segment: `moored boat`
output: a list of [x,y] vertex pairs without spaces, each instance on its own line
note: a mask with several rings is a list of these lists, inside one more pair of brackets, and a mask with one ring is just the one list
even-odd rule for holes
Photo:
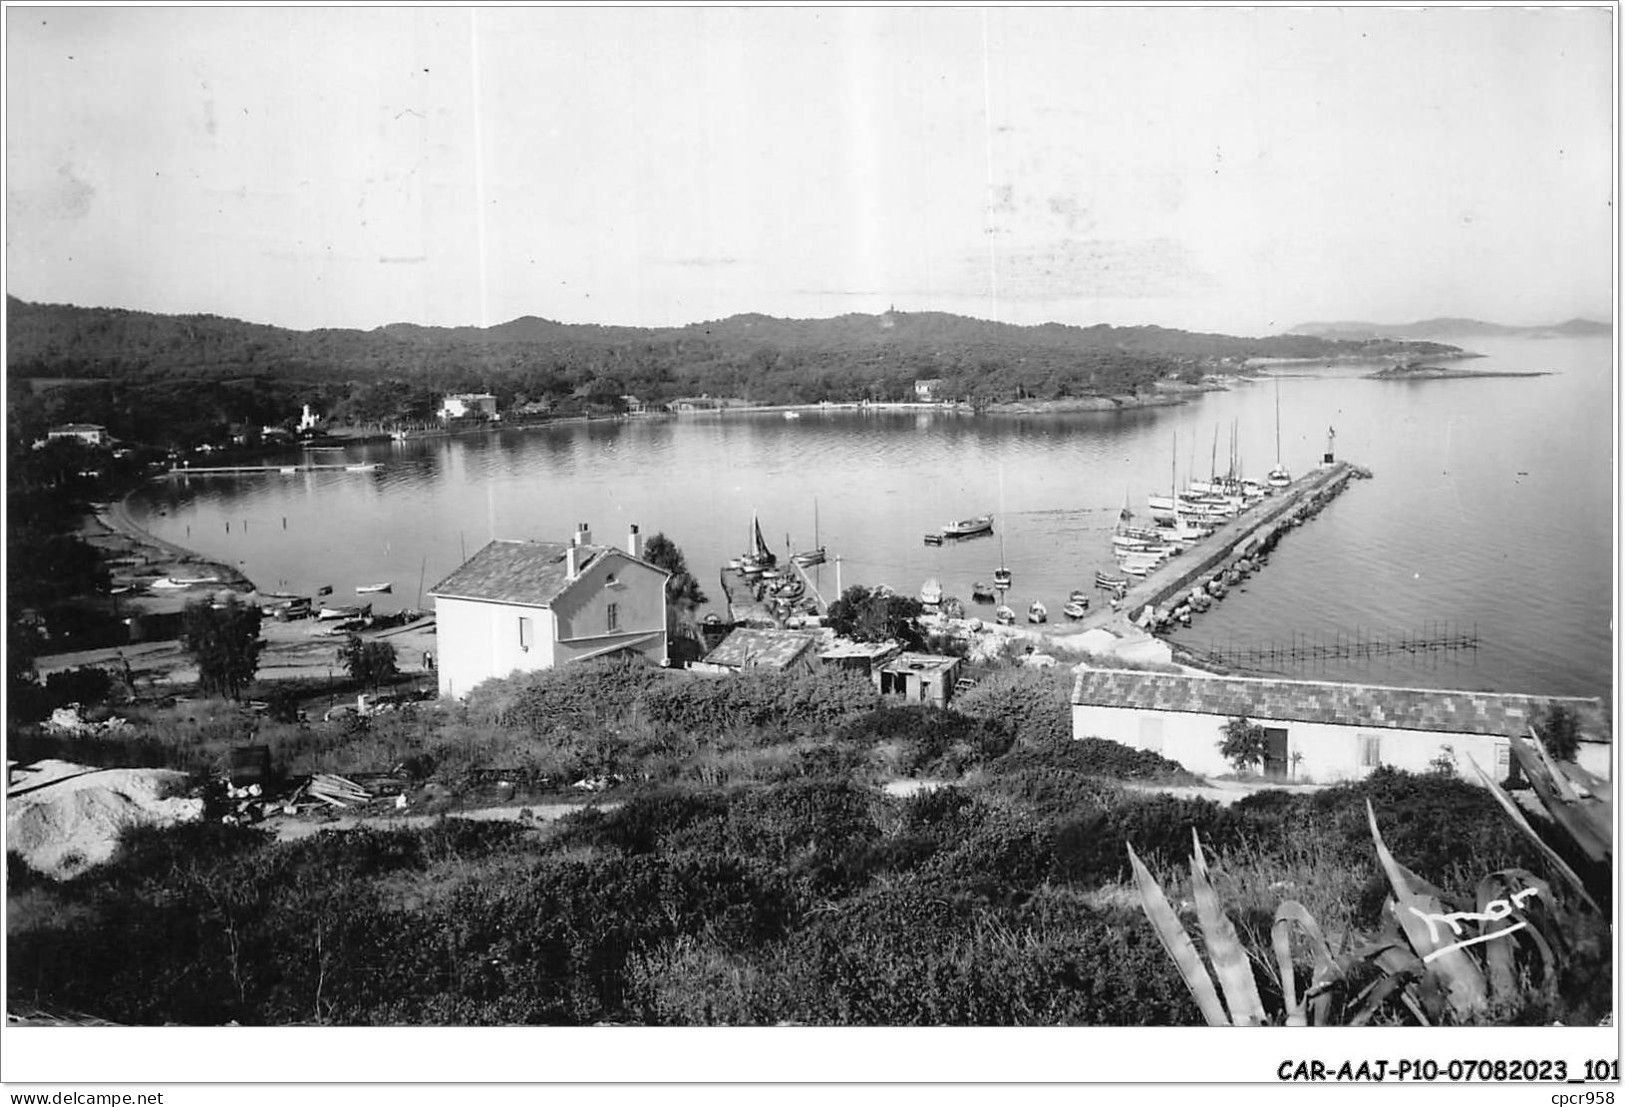
[[392,593],[392,582],[381,582],[372,584],[356,586],[355,591],[362,594],[369,593]]
[[1112,576],[1097,570],[1095,577],[1095,587],[1109,590],[1128,587],[1129,582],[1126,576]]
[[990,602],[995,598],[995,591],[993,587],[982,581],[973,582],[971,593],[973,600],[987,601]]
[[1069,595],[1069,602],[1078,603],[1087,608],[1090,603],[1090,596],[1088,592],[1082,589],[1074,589]]
[[1029,623],[1043,623],[1047,622],[1047,608],[1039,601],[1034,600],[1030,605],[1027,616]]
[[148,587],[154,589],[183,589],[198,585],[220,583],[220,578],[212,576],[207,577],[185,578],[163,577],[152,582]]
[[993,574],[994,584],[997,589],[1009,589],[1013,581],[1013,574],[1009,569],[1002,567],[995,570]]
[[1075,619],[1081,619],[1085,617],[1087,613],[1087,605],[1075,601],[1067,603],[1063,608],[1063,612],[1068,618]]
[[1013,625],[1016,620],[1015,611],[1006,605],[1001,605],[996,609],[995,618],[1000,625]]
[[920,602],[927,607],[934,608],[942,603],[943,595],[943,590],[939,581],[935,578],[929,578],[922,586],[919,593]]
[[948,523],[942,529],[942,535],[946,538],[961,538],[991,532],[993,528],[993,519],[991,515],[960,520]]

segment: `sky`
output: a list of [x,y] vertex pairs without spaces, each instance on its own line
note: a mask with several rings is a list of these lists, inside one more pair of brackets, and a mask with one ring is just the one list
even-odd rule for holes
[[227,316],[297,328],[493,324],[528,314],[575,323],[678,325],[746,312],[805,318],[887,310],[945,311],[1014,323],[1151,324],[1242,334],[1274,333],[1314,319],[1404,322],[1448,314],[1525,325],[1613,315],[1613,14],[1606,8],[546,8],[11,8],[6,9],[6,283],[23,300]]

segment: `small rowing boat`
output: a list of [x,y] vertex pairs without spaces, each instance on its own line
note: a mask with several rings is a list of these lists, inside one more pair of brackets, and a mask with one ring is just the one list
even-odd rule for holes
[[383,582],[372,584],[356,586],[355,591],[358,593],[388,593],[392,592],[392,582]]

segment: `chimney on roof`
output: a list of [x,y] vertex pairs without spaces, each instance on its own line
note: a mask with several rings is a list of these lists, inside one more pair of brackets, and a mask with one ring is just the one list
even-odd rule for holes
[[627,541],[627,554],[636,559],[642,559],[642,541],[638,524],[631,524]]
[[592,535],[588,524],[584,522],[579,524],[578,530],[579,544],[582,546],[587,546],[592,544]]
[[566,580],[574,580],[578,576],[580,565],[580,552],[577,544],[573,543],[566,550]]

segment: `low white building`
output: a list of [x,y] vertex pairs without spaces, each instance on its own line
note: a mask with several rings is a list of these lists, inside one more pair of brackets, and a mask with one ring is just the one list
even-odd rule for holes
[[497,398],[491,394],[452,394],[444,397],[439,414],[442,419],[474,417],[492,418],[497,415]]
[[1582,740],[1576,763],[1599,777],[1611,780],[1611,743],[1600,700],[1274,679],[1204,676],[1138,671],[1089,669],[1079,671],[1072,696],[1074,738],[1099,737],[1161,754],[1195,773],[1217,776],[1236,769],[1219,751],[1225,724],[1239,716],[1264,727],[1268,745],[1265,775],[1324,783],[1359,779],[1383,764],[1413,772],[1425,772],[1443,753],[1464,777],[1476,780],[1465,755],[1500,781],[1511,772],[1510,736],[1524,737],[1554,703],[1563,705],[1582,720]]
[[104,446],[109,444],[112,440],[105,427],[97,424],[79,423],[70,423],[51,428],[47,434],[47,441],[70,439],[92,446]]
[[642,559],[642,541],[636,526],[631,527],[626,548],[595,545],[585,523],[568,543],[504,540],[491,542],[433,588],[437,627],[439,692],[443,696],[462,697],[483,680],[611,655],[636,653],[661,666],[669,664],[665,594],[668,572]]

